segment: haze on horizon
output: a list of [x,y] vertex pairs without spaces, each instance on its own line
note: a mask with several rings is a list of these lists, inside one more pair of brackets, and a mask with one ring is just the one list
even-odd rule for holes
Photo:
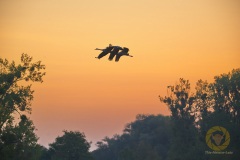
[[[27,53],[33,57],[33,61],[41,60],[46,66],[47,73],[42,84],[33,84],[35,93],[31,118],[38,130],[37,134],[40,138],[39,142],[46,146],[53,141],[58,135],[62,135],[62,130],[78,130],[85,133],[89,141],[93,141],[93,149],[95,143],[105,137],[121,132],[125,124],[134,120],[137,114],[169,114],[168,108],[159,102],[158,95],[165,95],[167,91],[166,87],[176,83],[180,77],[189,79],[194,91],[194,85],[198,79],[213,81],[214,76],[228,72],[235,68],[239,68],[240,34],[240,5],[239,1],[217,0],[187,0],[183,1],[175,0],[136,0],[132,1],[122,0],[106,0],[98,1],[74,0],[70,1],[64,0],[39,1],[35,0],[9,1],[0,1],[0,47],[1,57],[18,62],[22,53]],[[108,61],[106,56],[100,60],[93,58],[100,53],[93,49],[106,47],[110,43],[130,48],[129,53],[135,57],[131,58],[123,57],[118,63]]]

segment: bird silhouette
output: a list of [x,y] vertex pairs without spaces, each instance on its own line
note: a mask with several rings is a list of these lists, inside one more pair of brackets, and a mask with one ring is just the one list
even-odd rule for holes
[[114,46],[112,51],[110,53],[108,60],[111,60],[109,61],[113,60],[114,56],[117,54],[118,54],[119,51],[123,49],[122,48],[118,46]]
[[117,63],[121,57],[122,56],[126,56],[133,57],[131,54],[130,56],[128,52],[129,50],[129,49],[125,47],[124,47],[122,51],[116,54],[115,62],[116,61]]
[[109,53],[111,52],[111,51],[114,47],[114,45],[113,47],[110,43],[109,46],[104,49],[101,49],[97,48],[94,50],[101,50],[102,52],[97,56],[99,57],[94,57],[99,59],[105,56]]

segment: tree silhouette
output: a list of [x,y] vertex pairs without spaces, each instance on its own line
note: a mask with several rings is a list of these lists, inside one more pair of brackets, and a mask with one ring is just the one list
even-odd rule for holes
[[30,105],[32,100],[33,100],[33,92],[35,92],[31,89],[31,85],[29,85],[25,86],[21,85],[23,81],[28,82],[26,81],[39,82],[43,82],[42,78],[45,74],[46,73],[41,70],[45,69],[45,65],[41,65],[41,61],[35,62],[37,63],[32,63],[32,57],[31,57],[26,54],[22,54],[21,59],[21,64],[17,65],[16,65],[14,61],[10,63],[9,62],[8,60],[0,58],[0,116],[0,134],[2,129],[2,128],[6,121],[12,117],[11,115],[15,112],[19,112],[18,113],[26,111],[29,112],[31,111]]
[[86,141],[84,133],[81,133],[77,131],[66,131],[65,129],[63,136],[59,137],[56,138],[55,142],[50,144],[49,147],[49,152],[51,159],[52,160],[56,160],[54,159],[61,160],[82,160],[82,159],[86,160],[90,160],[93,158],[92,157],[89,151],[90,145],[90,143]]
[[[33,99],[33,92],[34,92],[31,88],[31,84],[24,86],[24,82],[43,82],[42,78],[46,73],[41,71],[45,69],[45,65],[42,65],[40,61],[33,63],[32,58],[26,54],[22,54],[21,59],[21,64],[16,65],[14,61],[10,63],[8,60],[0,58],[0,157],[5,160],[10,159],[31,159],[36,158],[39,147],[37,143],[38,138],[34,133],[35,128],[31,120],[30,121],[24,113],[31,113],[31,102]],[[16,113],[19,115],[20,121],[17,120],[17,116],[13,114]]]
[[[171,139],[171,146],[168,154],[168,158],[171,159],[176,159],[191,160],[193,156],[198,154],[198,152],[201,152],[201,144],[198,138],[198,134],[197,129],[195,126],[196,117],[195,114],[195,105],[194,103],[195,99],[194,94],[190,94],[190,85],[189,81],[182,78],[180,78],[179,83],[174,86],[168,86],[168,91],[169,95],[164,97],[159,97],[161,102],[165,103],[169,108],[171,112],[172,126],[173,135]],[[194,159],[202,159],[202,156],[198,156]]]

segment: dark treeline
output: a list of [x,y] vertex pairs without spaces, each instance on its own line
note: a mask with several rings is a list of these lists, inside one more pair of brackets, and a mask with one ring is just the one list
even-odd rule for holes
[[111,138],[106,137],[102,141],[97,143],[98,149],[92,152],[93,155],[96,160],[114,159],[118,160],[136,160],[134,159],[143,160],[159,160],[167,158],[167,154],[169,150],[171,141],[171,124],[170,117],[166,117],[161,115],[156,116],[152,115],[138,115],[135,121],[126,125],[123,135],[116,135]]
[[[95,160],[153,160],[209,160],[213,159],[230,160],[240,160],[240,84],[240,69],[236,69],[229,73],[216,76],[213,83],[209,83],[206,81],[200,80],[196,83],[195,92],[193,93],[190,92],[191,87],[189,81],[181,78],[177,84],[173,86],[168,86],[167,96],[159,96],[160,101],[168,106],[171,112],[171,116],[169,117],[158,115],[159,116],[149,115],[138,115],[135,121],[127,125],[122,135],[116,135],[112,138],[107,137],[100,142],[97,143],[98,149],[92,152]],[[222,131],[213,130],[211,137],[211,146],[215,145],[217,147],[209,148],[206,141],[206,134],[214,126],[224,127],[229,133],[230,139],[230,143],[228,144],[228,136],[224,130],[224,134],[218,133]],[[215,134],[216,135],[221,138],[219,143],[213,140]],[[227,147],[223,149],[220,147],[226,147]]]
[[159,101],[167,105],[170,111],[170,116],[156,115],[137,115],[136,120],[126,125],[122,134],[114,135],[112,138],[106,137],[101,141],[96,144],[98,148],[95,151],[89,152],[90,145],[83,132],[75,131],[63,131],[63,135],[56,138],[54,142],[50,144],[48,149],[38,144],[38,138],[35,133],[35,126],[28,116],[31,112],[31,102],[33,99],[33,91],[30,82],[43,82],[45,65],[42,65],[40,61],[33,63],[31,57],[26,54],[22,54],[21,61],[19,65],[0,58],[0,160],[83,160],[183,160],[240,160],[240,73],[240,69],[234,69],[229,73],[216,76],[213,83],[201,80],[196,83],[195,88],[191,93],[191,86],[189,81],[181,78],[177,84],[173,85],[167,86],[167,96],[159,96]]

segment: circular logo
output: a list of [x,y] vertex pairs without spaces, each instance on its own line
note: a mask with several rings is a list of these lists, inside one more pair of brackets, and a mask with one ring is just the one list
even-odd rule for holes
[[230,142],[230,135],[228,131],[223,127],[219,126],[215,126],[211,128],[210,128],[207,133],[205,139],[208,146],[210,148],[215,151],[221,151],[225,149],[226,149]]

